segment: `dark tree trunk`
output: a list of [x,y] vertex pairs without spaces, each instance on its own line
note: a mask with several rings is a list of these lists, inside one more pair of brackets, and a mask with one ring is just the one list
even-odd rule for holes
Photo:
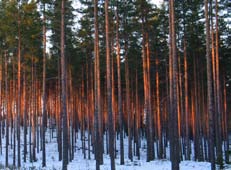
[[[125,82],[126,86],[125,84],[126,92],[126,104],[127,118],[128,134],[128,158],[132,161],[133,161],[132,146],[132,121],[133,119],[131,115],[133,114],[131,114],[130,101],[130,85],[129,70],[128,61],[128,57],[126,54],[125,59]],[[127,51],[128,43],[126,39],[125,41],[125,50],[126,52],[124,53],[128,53]]]
[[105,0],[105,21],[106,39],[106,70],[107,88],[107,105],[109,130],[109,151],[111,162],[111,170],[115,170],[115,163],[114,144],[114,121],[112,109],[112,88],[111,81],[112,83],[111,74],[111,63],[110,50],[109,27],[109,20],[108,9],[108,5],[109,1],[107,0]]
[[[216,84],[216,94],[215,99],[216,97],[217,113],[217,117],[216,115],[217,121],[217,136],[217,160],[219,165],[223,166],[223,162],[222,143],[222,135],[221,126],[222,128],[221,119],[222,112],[221,107],[221,96],[220,83],[220,79],[219,62],[219,36],[218,19],[218,2],[219,1],[215,0],[215,7],[216,11],[215,13],[216,19],[215,30],[216,28],[215,41],[215,64],[216,62],[215,68],[216,76],[215,80]],[[223,168],[222,166],[221,168]]]
[[21,21],[20,14],[18,14],[18,93],[17,98],[18,96],[17,101],[17,144],[18,148],[17,146],[18,156],[17,158],[18,162],[18,167],[21,167],[21,161],[20,144],[20,123],[21,101]]
[[175,32],[175,26],[174,5],[174,1],[170,1],[169,4],[169,8],[170,22],[169,26],[171,27],[170,30],[170,54],[171,62],[169,63],[170,69],[169,67],[170,73],[170,82],[172,82],[172,85],[170,85],[170,95],[170,117],[169,115],[170,121],[170,127],[171,131],[170,136],[170,157],[172,165],[172,169],[175,170],[179,170],[180,155],[179,152],[179,143],[178,124],[178,115],[177,108],[178,104],[177,97],[178,96],[177,89],[177,79],[178,81],[177,74],[177,60],[176,51]]
[[209,149],[209,159],[211,163],[211,170],[215,170],[215,162],[214,143],[214,132],[213,115],[214,117],[213,105],[212,86],[212,76],[211,65],[211,61],[210,42],[210,30],[208,12],[208,0],[204,0],[205,8],[205,16],[206,34],[206,51],[207,69],[207,97],[208,103],[207,101],[208,107],[208,114],[209,120],[208,118],[209,124]]
[[223,95],[224,100],[223,102],[224,106],[223,104],[224,123],[224,139],[225,155],[225,162],[228,163],[229,163],[229,139],[227,125],[228,127],[227,122],[228,124],[227,117],[227,103],[226,88],[225,77],[224,79],[224,86],[223,84],[224,88],[223,86],[224,90]]
[[23,119],[24,133],[24,162],[26,162],[27,148],[27,106],[26,91],[26,72],[24,69],[23,81],[24,85],[23,83],[23,95],[24,103],[23,107],[24,107],[23,111],[24,111],[23,115]]
[[184,38],[184,85],[185,93],[184,91],[185,99],[185,104],[184,102],[185,106],[185,145],[186,149],[185,154],[185,158],[186,160],[190,160],[190,148],[189,131],[189,114],[188,97],[188,65],[187,60],[186,41]]
[[35,75],[34,71],[35,69],[34,64],[34,60],[32,57],[31,75],[32,73],[31,84],[31,99],[32,97],[31,104],[31,114],[32,130],[32,160],[33,162],[36,161],[36,151],[35,153],[36,145],[36,112],[35,107],[36,109],[36,104],[35,100],[36,102],[35,87],[36,89],[35,84]]
[[[0,54],[0,112],[3,113],[4,113],[4,112],[2,108],[3,108],[2,105],[3,107],[2,98],[2,76],[3,78],[2,73],[3,59],[3,58]],[[2,156],[2,119],[3,121],[2,117],[3,117],[1,113],[0,115],[0,153]]]
[[159,81],[159,60],[157,54],[156,57],[156,62],[155,60],[156,66],[156,105],[157,109],[156,107],[157,117],[157,127],[158,143],[158,158],[161,159],[163,158],[163,151],[162,134],[162,129],[161,118],[162,120],[160,113],[160,98]]
[[66,90],[66,84],[66,68],[65,49],[65,37],[64,26],[65,6],[65,0],[62,0],[61,13],[61,105],[62,123],[63,140],[63,144],[62,167],[63,170],[67,170],[68,158],[68,130],[67,113],[67,109]]
[[10,117],[9,112],[9,106],[10,108],[9,102],[8,87],[8,75],[7,70],[8,72],[7,67],[7,55],[6,50],[4,56],[5,54],[5,99],[6,105],[5,109],[6,121],[6,142],[5,146],[6,144],[5,160],[5,167],[8,167],[8,153],[9,149],[8,151],[9,147],[9,115]]
[[120,61],[120,52],[119,35],[119,19],[118,8],[117,6],[116,13],[116,39],[117,57],[117,75],[118,87],[118,107],[119,119],[119,123],[120,141],[120,164],[123,165],[124,163],[124,149],[123,132],[123,121],[122,104],[121,87],[121,78]]
[[98,0],[94,0],[94,27],[95,31],[94,48],[95,61],[94,72],[95,87],[94,85],[95,95],[95,101],[94,120],[94,129],[95,133],[94,144],[95,153],[96,165],[96,170],[99,170],[102,159],[101,156],[102,148],[101,136],[100,132],[101,130],[101,126],[100,122],[101,114],[101,108],[100,89],[100,73],[99,54],[99,42],[98,23]]
[[45,167],[46,165],[46,149],[45,142],[46,144],[45,138],[46,126],[45,122],[46,124],[46,15],[45,17],[46,8],[45,10],[46,6],[44,2],[43,11],[43,44],[43,73],[42,90],[42,167]]

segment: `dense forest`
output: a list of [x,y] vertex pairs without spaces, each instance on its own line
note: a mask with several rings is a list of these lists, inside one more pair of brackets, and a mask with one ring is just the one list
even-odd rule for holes
[[20,168],[24,162],[38,162],[38,154],[42,154],[42,167],[47,167],[49,137],[55,139],[57,145],[58,160],[62,162],[62,170],[68,169],[68,164],[76,157],[77,139],[80,135],[80,148],[85,159],[95,159],[95,169],[99,170],[104,163],[104,154],[109,154],[111,170],[115,170],[117,165],[114,161],[118,159],[121,165],[125,164],[125,160],[133,161],[141,158],[141,150],[145,149],[147,163],[154,160],[171,160],[171,170],[180,170],[179,163],[185,160],[211,162],[211,170],[223,167],[230,162],[229,133],[231,129],[230,119],[231,101],[231,2],[227,0],[195,0],[191,1],[183,0],[166,0],[157,5],[155,1],[143,0],[31,0],[0,0],[0,161],[0,167],[7,168]]

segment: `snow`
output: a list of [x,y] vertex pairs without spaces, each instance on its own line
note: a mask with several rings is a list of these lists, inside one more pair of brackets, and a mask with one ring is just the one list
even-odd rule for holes
[[[119,153],[117,153],[116,164],[116,170],[154,170],[152,169],[159,170],[171,170],[171,162],[168,160],[155,160],[150,162],[146,162],[146,150],[144,146],[146,141],[142,141],[141,147],[140,152],[141,150],[141,158],[139,161],[136,156],[132,163],[127,157],[127,137],[124,140],[125,161],[125,165],[120,165]],[[50,139],[49,129],[46,134],[46,161],[47,166],[44,168],[42,168],[42,152],[40,151],[36,156],[38,160],[36,162],[30,163],[28,159],[29,159],[27,154],[27,161],[25,164],[22,160],[21,164],[23,165],[21,169],[25,169],[44,170],[62,170],[62,162],[58,160],[58,155],[56,138]],[[82,159],[84,158],[81,147],[82,145],[80,139],[80,134],[78,134],[77,144],[77,148],[75,153],[74,160],[68,164],[68,170],[95,170],[95,163],[94,156],[91,152],[91,159]],[[210,163],[206,162],[185,161],[181,161],[180,166],[180,170],[211,170]],[[0,154],[0,169],[4,167],[5,161],[5,136],[2,141],[3,143],[2,154]],[[110,170],[110,159],[108,155],[104,154],[104,164],[99,168],[102,170]],[[9,145],[9,164],[12,165],[13,159],[13,150]],[[23,131],[21,131],[21,153],[22,151],[21,158],[23,160]],[[231,170],[231,166],[226,166],[225,170]],[[119,141],[117,139],[117,150],[119,146]],[[88,153],[86,150],[86,154]],[[28,150],[29,152],[29,145]],[[17,159],[17,152],[16,157]],[[87,140],[86,143],[87,145]]]

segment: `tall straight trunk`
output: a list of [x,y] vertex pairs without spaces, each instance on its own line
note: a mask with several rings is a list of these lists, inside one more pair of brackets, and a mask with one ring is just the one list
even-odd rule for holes
[[122,105],[121,87],[121,77],[120,60],[120,51],[119,34],[119,20],[118,11],[118,7],[117,5],[116,12],[116,40],[117,58],[117,69],[118,93],[118,107],[119,119],[119,123],[120,141],[120,164],[123,165],[124,163],[124,149],[123,132],[123,122]]
[[201,96],[201,88],[198,87],[202,87],[201,85],[200,76],[196,70],[199,68],[200,68],[198,61],[198,56],[196,55],[192,58],[194,58],[194,93],[195,99],[194,97],[195,103],[195,136],[194,141],[195,155],[195,159],[199,161],[203,161],[204,158],[203,157],[202,139],[201,132],[202,128],[201,127],[201,117],[200,113],[202,113],[201,110],[201,100],[200,102]]
[[[32,157],[31,144],[32,144],[31,140],[31,136],[32,122],[32,117],[31,119],[32,115],[31,114],[27,114],[29,115],[29,158],[31,163],[32,161]],[[32,86],[30,86],[30,99],[32,102]],[[32,113],[31,102],[29,105],[29,111],[27,112]]]
[[198,119],[199,115],[197,114],[199,114],[198,107],[199,103],[198,105],[198,96],[199,98],[197,91],[197,84],[198,84],[196,71],[196,67],[197,63],[196,62],[196,57],[198,57],[194,55],[193,58],[193,79],[194,77],[193,82],[194,82],[193,85],[193,89],[192,94],[194,97],[193,96],[194,102],[193,100],[194,106],[193,104],[194,112],[194,118],[193,116],[194,124],[194,134],[193,138],[194,142],[194,148],[195,160],[198,160],[198,156],[200,151],[199,148],[199,124]]
[[214,146],[216,149],[216,154],[214,154],[218,157],[216,158],[220,157],[221,151],[219,147],[219,140],[221,133],[219,132],[220,126],[219,128],[218,111],[218,105],[219,101],[217,101],[217,85],[216,76],[217,78],[216,71],[216,60],[215,56],[216,58],[215,53],[216,53],[215,48],[214,32],[213,15],[213,2],[210,0],[209,11],[210,16],[211,30],[211,34],[210,32],[211,38],[211,42],[212,50],[211,48],[212,62],[212,80],[213,94],[214,114],[213,118],[215,123],[214,124],[215,132],[214,137],[215,135],[215,142]]
[[[128,38],[126,33],[125,36],[125,44],[124,46],[126,55],[125,58],[125,84],[126,94],[125,96],[126,100],[126,104],[127,120],[128,136],[128,158],[132,161],[133,161],[132,146],[132,122],[133,120],[131,115],[130,98],[130,79],[129,72],[128,57],[127,52],[128,54]],[[128,23],[126,23],[127,21],[126,20],[124,24],[126,25]]]
[[32,126],[32,161],[36,161],[36,151],[35,153],[36,145],[36,112],[35,108],[36,103],[35,100],[36,102],[35,87],[36,89],[35,84],[35,75],[34,71],[35,72],[34,60],[32,57],[32,62],[31,71],[32,77],[31,84],[32,90],[31,97],[32,95],[31,106],[31,114],[32,118],[31,116]]
[[[91,103],[90,110],[90,118],[92,119],[89,119],[89,122],[94,122],[94,82],[93,84],[94,80],[94,67],[92,63],[91,62],[90,73],[90,98]],[[95,136],[94,133],[94,125],[90,125],[90,132],[91,132],[90,136],[91,142],[90,140],[90,145],[93,146],[94,136]],[[92,146],[92,153],[94,153],[94,149]]]
[[184,38],[184,85],[185,93],[184,91],[185,99],[185,104],[184,102],[185,106],[185,145],[186,149],[185,158],[186,160],[190,160],[190,148],[189,144],[190,146],[189,135],[189,114],[188,97],[188,69],[187,56],[186,41]]
[[87,136],[88,141],[87,141],[88,143],[88,147],[87,145],[88,151],[88,158],[90,161],[90,109],[89,105],[90,101],[89,95],[90,96],[89,80],[90,75],[89,62],[87,57],[86,62],[86,72],[87,70],[86,75],[86,105],[87,121],[87,126],[88,138]]
[[[182,76],[181,66],[182,62],[181,64],[181,57],[179,53],[178,60],[178,89],[177,87],[178,93],[178,99],[179,97],[178,104],[178,128],[180,140],[180,148],[183,148],[184,143],[183,142],[184,130],[183,131],[185,124],[184,119],[183,102],[183,89],[182,78],[181,74]],[[183,160],[183,151],[184,150],[180,149],[180,159]]]
[[[199,103],[198,101],[199,111],[199,116],[198,115],[199,119],[198,121],[199,123],[198,127],[199,131],[199,161],[205,161],[204,152],[203,137],[204,137],[203,130],[203,125],[202,118],[203,118],[202,114],[200,114],[201,113],[205,113],[203,109],[203,105],[204,95],[203,97],[204,87],[203,78],[204,78],[201,73],[200,75],[198,71],[197,73],[198,81],[198,99]],[[199,61],[197,57],[197,65],[199,68],[203,68],[203,67]]]
[[[127,118],[128,134],[128,158],[132,161],[133,161],[132,146],[132,128],[131,123],[132,125],[132,119],[130,105],[130,88],[129,71],[128,60],[128,56],[126,56],[125,63],[125,75],[126,97],[126,104]],[[126,42],[125,42],[125,44],[128,44]],[[125,50],[127,50],[126,47],[125,48]],[[128,45],[126,45],[124,45],[126,46]]]
[[159,60],[157,55],[156,57],[156,104],[157,110],[156,108],[157,112],[157,126],[158,132],[157,130],[158,134],[158,149],[159,147],[158,157],[159,159],[163,159],[163,149],[162,132],[162,127],[161,118],[162,120],[160,113],[160,97],[159,80]]
[[62,149],[63,151],[62,146],[62,119],[61,102],[61,71],[60,66],[61,66],[60,62],[60,58],[58,58],[58,63],[57,61],[58,69],[58,76],[56,92],[56,107],[54,107],[58,110],[56,110],[57,126],[57,139],[58,147],[59,157],[59,161],[63,160],[62,159]]
[[136,137],[136,154],[138,158],[139,161],[140,159],[140,144],[139,139],[140,141],[140,135],[139,131],[140,127],[139,128],[140,120],[140,113],[139,106],[138,91],[138,78],[137,67],[136,70],[136,83],[135,98],[135,119],[134,123],[135,121],[135,127],[134,125]]
[[223,79],[224,83],[223,87],[224,85],[223,90],[224,88],[223,93],[224,93],[223,96],[224,99],[223,104],[223,111],[224,117],[223,115],[224,119],[223,117],[224,123],[224,135],[225,151],[225,162],[228,163],[229,163],[229,139],[227,125],[228,127],[227,114],[227,98],[226,100],[227,96],[225,95],[227,95],[225,78]]
[[39,118],[37,117],[41,116],[39,114],[40,110],[38,110],[38,109],[40,105],[39,99],[42,100],[38,97],[41,96],[40,91],[41,90],[37,79],[36,78],[36,82],[35,89],[36,87],[35,95],[36,93],[36,98],[35,109],[36,113],[35,117],[36,115],[35,121],[36,119],[36,125],[35,123],[36,127],[36,150],[38,154],[39,152],[39,147],[40,141],[39,143],[40,135],[39,137],[40,126],[41,124],[39,122]]
[[39,141],[40,137],[39,135],[40,125],[42,125],[38,122],[39,120],[39,108],[38,110],[39,106],[41,109],[39,100],[42,100],[40,99],[41,93],[40,95],[41,88],[40,90],[41,86],[40,88],[37,78],[36,80],[36,106],[35,104],[36,108],[35,106],[36,112],[36,120],[35,118],[36,122],[36,149],[38,154],[39,152],[39,146],[40,142]]
[[18,15],[18,50],[17,48],[18,52],[18,74],[17,72],[18,78],[17,76],[18,80],[18,87],[17,104],[17,142],[18,148],[17,146],[18,156],[17,158],[18,162],[18,167],[21,167],[21,161],[20,144],[20,120],[21,104],[21,20],[19,12]]
[[95,33],[94,31],[95,36],[94,43],[94,48],[95,62],[94,71],[95,87],[94,85],[95,93],[95,102],[94,121],[95,136],[94,143],[95,154],[96,164],[96,170],[99,170],[102,159],[102,150],[101,133],[100,135],[101,127],[101,119],[100,121],[101,115],[101,106],[100,87],[100,75],[99,50],[99,42],[98,23],[98,0],[94,0],[94,27]]
[[7,70],[8,72],[7,67],[7,55],[6,50],[4,56],[5,54],[5,107],[6,123],[6,142],[5,146],[6,144],[5,148],[6,146],[5,157],[5,167],[8,167],[8,157],[9,155],[8,156],[9,149],[8,151],[9,147],[9,115],[10,117],[8,110],[9,112],[9,106],[10,108],[9,102],[8,87],[8,75]]
[[[86,159],[86,154],[85,139],[85,113],[84,115],[85,111],[85,92],[84,79],[82,79],[81,86],[81,93],[80,91],[81,95],[80,107],[81,109],[80,108],[81,114],[81,136],[82,148],[82,152],[84,156],[84,159]],[[82,77],[84,77],[85,76],[83,70],[84,70],[82,66]]]
[[207,108],[206,99],[207,101],[205,90],[206,92],[206,88],[204,86],[204,81],[205,83],[204,77],[202,74],[202,107],[203,107],[202,111],[203,109],[202,113],[206,113],[203,116],[202,122],[204,122],[206,123],[203,123],[203,127],[204,137],[203,135],[204,141],[204,153],[205,161],[209,161],[208,158],[208,122],[207,124],[208,120],[208,115]]
[[[3,106],[2,99],[2,76],[3,78],[2,73],[3,59],[3,58],[0,54],[0,112],[3,113],[4,113],[3,109],[2,109],[4,105]],[[2,120],[3,122],[2,114],[0,114],[0,153],[2,156]]]
[[[143,40],[144,38],[143,42],[142,51],[142,56],[143,70],[143,74],[144,90],[144,120],[146,124],[147,127],[148,125],[147,116],[148,112],[147,114],[148,107],[147,98],[147,86],[146,88],[147,81],[146,66],[147,68],[146,61],[145,45],[145,41],[144,32],[143,35]],[[149,135],[148,128],[146,128],[147,130],[146,129],[147,135],[147,161],[150,161],[151,160],[150,151],[150,143],[149,145],[150,140],[149,139]]]
[[217,104],[217,132],[218,130],[217,137],[217,156],[218,162],[219,164],[223,164],[222,142],[221,131],[221,117],[222,113],[221,108],[221,98],[220,85],[220,81],[219,60],[219,36],[218,19],[218,2],[219,1],[215,0],[215,6],[216,10],[215,14],[216,18],[216,23],[215,27],[216,31],[215,38],[215,64],[216,62],[215,68],[216,76],[215,80],[216,84],[216,96],[215,96]]
[[213,125],[214,127],[213,120],[214,113],[213,109],[213,105],[212,86],[212,76],[211,65],[211,61],[210,42],[210,31],[209,26],[208,7],[208,0],[204,0],[205,10],[205,17],[206,35],[206,51],[207,69],[207,101],[208,106],[209,128],[209,159],[211,163],[211,170],[215,170],[215,162],[214,143],[214,134],[213,132],[214,130]]
[[65,6],[65,0],[62,0],[61,11],[61,50],[61,91],[61,105],[62,121],[62,127],[63,139],[63,143],[62,168],[63,170],[67,170],[68,158],[68,133],[67,116],[67,109],[66,90],[66,85],[67,87],[66,80],[66,67],[65,48],[65,37],[64,26]]
[[[167,84],[167,95],[169,96],[168,101],[168,111],[169,113],[168,120],[172,120],[171,119],[170,115],[171,117],[172,107],[173,95],[172,88],[173,84],[172,69],[172,47],[171,43],[172,45],[171,39],[172,35],[171,18],[172,18],[170,10],[170,3],[171,3],[169,0],[169,52],[168,71],[166,71],[166,73],[168,72],[168,76],[165,77],[168,77],[168,81],[165,82],[169,82]],[[171,126],[171,121],[168,121],[168,127],[170,130]],[[173,133],[169,133],[168,136],[170,139],[170,135]],[[169,151],[171,152],[171,150]],[[171,153],[169,154],[171,155]]]
[[108,5],[109,1],[107,0],[105,0],[105,21],[106,39],[106,71],[107,89],[107,103],[108,119],[110,123],[109,124],[109,148],[111,163],[111,170],[115,170],[115,163],[114,144],[114,120],[112,108],[112,87],[111,82],[112,84],[111,73],[111,62],[110,51],[110,47],[109,26],[109,20],[108,9]]
[[114,63],[115,65],[114,56],[115,51],[114,48],[114,42],[116,35],[115,37],[112,33],[111,35],[110,32],[113,32],[114,26],[114,24],[110,25],[109,23],[109,44],[110,54],[111,60],[110,58],[111,66],[111,80],[112,102],[112,115],[113,119],[114,141],[114,159],[116,159],[117,155],[116,149],[117,151],[116,132],[116,124],[117,116],[116,111],[117,113],[117,107],[115,89],[115,76]]
[[150,159],[151,160],[153,160],[155,158],[154,141],[153,136],[154,138],[153,131],[153,120],[151,100],[151,88],[150,71],[150,52],[149,39],[149,35],[147,31],[145,34],[146,40],[145,44],[146,50],[145,49],[146,55],[146,68],[147,80],[146,84],[147,90],[147,117],[148,125],[147,123],[148,128],[149,142],[149,149],[150,155],[149,153]]
[[142,32],[143,36],[142,49],[142,54],[143,72],[144,91],[144,112],[146,125],[147,139],[147,161],[150,161],[154,159],[154,150],[152,125],[153,123],[153,117],[151,114],[151,98],[150,79],[150,58],[149,43],[149,39],[148,34],[145,29],[146,23],[145,17],[143,17],[142,20]]
[[[10,116],[12,124],[11,122],[11,149],[12,147],[12,142],[13,144],[13,167],[16,167],[16,137],[17,129],[16,125],[17,127],[16,115],[15,110],[10,107],[8,111],[9,112],[11,116]],[[13,63],[13,69],[12,67],[13,72],[12,76],[13,80],[11,82],[10,80],[9,96],[10,96],[9,99],[10,106],[13,106],[14,101],[12,96],[16,96],[17,95],[16,92],[15,76],[14,71],[15,73],[15,68]]]
[[[116,105],[115,90],[115,82],[114,67],[114,61],[113,54],[114,54],[112,51],[110,55],[112,56],[111,59],[111,78],[112,94],[112,110],[113,120],[114,140],[114,151],[115,157],[114,155],[115,159],[117,155],[116,150],[116,124],[117,117],[115,113],[116,113]],[[112,47],[113,43],[111,42],[112,45],[110,47],[112,50],[113,46]],[[111,38],[112,40],[114,39],[112,38]]]
[[[72,161],[74,159],[75,143],[74,139],[75,131],[75,121],[76,123],[75,116],[74,104],[75,100],[75,95],[72,95],[71,98],[71,111],[72,115],[71,116],[71,121],[70,119],[71,123],[71,141],[70,139],[72,146],[71,144],[71,148],[72,156],[70,160]],[[73,89],[73,84],[71,80],[71,84],[70,89],[71,94],[73,94],[74,90]],[[89,149],[90,151],[90,146]]]
[[24,103],[23,108],[24,106],[23,113],[23,118],[24,134],[24,162],[26,162],[27,148],[27,106],[26,91],[26,72],[24,69],[23,80],[23,97]]
[[[170,97],[167,97],[166,108],[166,123],[165,125],[166,129],[170,129],[171,127],[171,118],[170,118],[172,110],[172,96],[173,96],[172,92],[172,88],[171,88],[173,84],[172,81],[173,81],[172,74],[172,48],[171,43],[172,31],[172,27],[170,26],[171,22],[171,18],[170,11],[169,12],[169,45],[169,54],[168,63],[166,65],[166,95]],[[173,134],[168,131],[170,130],[166,130],[166,134],[165,147],[166,149],[168,142],[169,139],[170,141],[171,134]],[[170,151],[170,160],[171,158],[171,149]],[[169,5],[170,7],[170,3],[169,1]]]
[[46,165],[46,151],[45,140],[46,124],[45,126],[46,120],[46,15],[45,17],[46,8],[45,10],[46,6],[44,2],[43,11],[43,43],[43,73],[42,90],[42,167],[45,167]]
[[169,73],[173,75],[169,78],[172,78],[172,86],[170,86],[170,90],[172,87],[172,95],[170,99],[170,126],[171,130],[170,139],[170,156],[172,164],[172,169],[177,170],[179,170],[180,155],[179,152],[179,143],[178,124],[178,117],[177,108],[178,104],[177,97],[178,96],[177,91],[177,79],[178,81],[177,74],[177,61],[176,50],[175,26],[174,5],[174,1],[170,1],[169,4],[169,8],[170,22],[169,26],[171,27],[170,38],[170,56],[172,59],[172,63],[169,64],[171,68],[172,72],[171,73]]

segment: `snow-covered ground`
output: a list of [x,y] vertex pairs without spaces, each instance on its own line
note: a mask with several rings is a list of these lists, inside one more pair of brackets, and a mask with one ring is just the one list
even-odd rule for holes
[[[155,160],[150,162],[146,162],[146,151],[145,147],[141,148],[141,158],[139,161],[135,156],[132,163],[127,157],[127,141],[125,138],[124,142],[125,156],[125,165],[120,165],[119,153],[117,153],[116,166],[116,170],[171,170],[171,164],[169,160]],[[46,148],[46,161],[47,166],[44,168],[42,168],[42,154],[40,151],[36,156],[38,160],[37,162],[30,163],[27,157],[27,163],[22,162],[22,169],[26,169],[41,170],[61,170],[62,162],[58,161],[58,155],[56,139],[54,138],[50,140],[50,135],[48,130],[46,137],[47,139]],[[95,170],[95,163],[94,156],[95,155],[91,154],[91,160],[83,159],[84,157],[81,149],[76,149],[75,155],[73,161],[69,163],[68,168],[70,170]],[[180,164],[180,170],[210,170],[210,163],[206,162],[182,161]],[[0,156],[0,168],[4,169],[5,161],[5,138],[3,138],[3,148],[2,153]],[[102,170],[110,170],[110,159],[108,155],[104,155],[104,164],[99,168]],[[9,148],[9,164],[12,165],[13,159],[13,150]],[[77,144],[77,148],[80,148],[82,145],[79,137],[78,136]],[[23,158],[23,139],[21,142],[21,152],[22,150],[21,158]],[[231,166],[226,165],[225,170],[231,170]],[[141,146],[145,146],[145,141],[143,141]],[[117,147],[119,147],[119,141],[117,141]]]

